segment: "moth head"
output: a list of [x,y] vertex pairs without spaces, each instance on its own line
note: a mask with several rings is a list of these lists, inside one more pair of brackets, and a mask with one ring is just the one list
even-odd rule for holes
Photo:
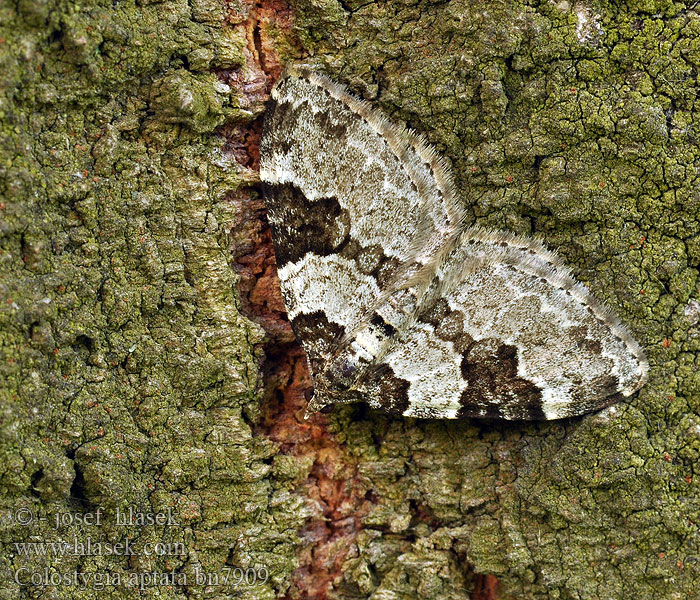
[[334,405],[355,402],[362,399],[360,393],[354,386],[357,381],[355,376],[356,370],[353,365],[345,363],[333,364],[325,371],[314,376],[314,388],[306,393],[308,403],[304,419],[317,412],[328,412],[323,410]]
[[324,401],[322,396],[316,393],[316,388],[305,391],[305,397],[307,401],[307,405],[304,417],[306,420],[313,414],[319,412],[328,413],[332,407],[332,404],[328,404]]

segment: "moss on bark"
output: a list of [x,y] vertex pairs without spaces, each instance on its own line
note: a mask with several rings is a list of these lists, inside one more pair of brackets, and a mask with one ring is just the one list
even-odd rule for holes
[[[285,589],[294,566],[298,529],[305,517],[301,499],[289,493],[294,479],[272,472],[275,444],[252,434],[251,424],[259,411],[259,345],[263,331],[239,314],[227,234],[235,214],[228,194],[255,177],[219,150],[222,142],[213,132],[226,120],[251,121],[263,104],[213,71],[238,75],[243,85],[260,74],[250,65],[249,6],[235,13],[218,3],[199,0],[189,3],[20,2],[2,4],[0,52],[2,85],[0,148],[1,193],[0,366],[2,381],[1,479],[2,517],[1,597],[141,597],[139,583],[145,583],[146,593],[164,598],[226,596],[273,599]],[[118,525],[116,510],[140,512],[173,511],[177,525]],[[234,567],[267,568],[266,582],[249,585],[222,577]],[[15,542],[67,542],[71,547],[63,556],[39,555]],[[102,510],[101,525],[69,523],[54,527],[56,515],[95,514]],[[187,574],[189,585],[163,585],[163,576],[132,578],[151,573]],[[110,556],[93,544],[121,543],[128,536],[134,555],[121,546]],[[208,588],[194,580],[196,572],[220,577],[220,585]],[[155,542],[175,545],[164,555],[145,554]],[[92,540],[93,551],[73,545]]]
[[329,73],[428,136],[452,163],[473,222],[540,236],[559,251],[595,294],[615,308],[648,350],[652,367],[650,383],[635,397],[601,413],[576,420],[535,425],[430,422],[385,419],[353,407],[332,417],[330,426],[359,460],[358,485],[377,494],[377,504],[364,519],[356,556],[348,561],[344,585],[373,598],[463,598],[468,593],[448,587],[465,576],[467,562],[478,572],[497,574],[503,598],[676,598],[694,595],[700,583],[700,499],[696,457],[700,400],[698,368],[698,236],[700,209],[698,190],[698,33],[700,14],[677,3],[464,2],[310,3],[298,0],[299,27]]
[[[275,597],[286,592],[298,562],[299,528],[314,514],[317,493],[301,480],[333,489],[338,513],[360,530],[329,545],[331,555],[342,546],[342,565],[327,589],[333,598],[469,598],[474,570],[498,576],[502,598],[691,598],[699,582],[700,328],[700,196],[697,191],[699,15],[673,2],[588,3],[295,1],[297,37],[334,77],[423,133],[451,160],[473,222],[544,237],[598,296],[613,306],[649,351],[652,380],[634,399],[584,419],[535,425],[434,422],[387,418],[358,406],[339,409],[328,420],[329,433],[342,450],[293,459],[255,425],[260,413],[259,328],[241,316],[229,251],[229,230],[237,215],[230,193],[254,183],[255,174],[236,163],[212,134],[222,123],[249,123],[262,110],[261,63],[276,70],[270,46],[292,53],[294,46],[273,24],[274,4],[259,27],[249,5],[228,6],[212,1],[124,4],[20,1],[1,6],[0,311],[2,557],[0,597],[94,597],[90,585],[18,585],[31,573],[119,573],[177,572],[223,573],[227,567],[266,567],[269,578],[256,586],[150,585],[148,592],[159,597]],[[23,556],[14,542],[69,540],[117,542],[128,536],[137,551],[156,541],[184,544],[183,556]],[[114,513],[126,509],[175,512],[178,526],[118,526]],[[92,514],[103,507],[103,524],[52,526],[55,515]],[[101,596],[136,598],[140,590],[127,584],[106,587]],[[51,517],[20,524],[27,515]]]

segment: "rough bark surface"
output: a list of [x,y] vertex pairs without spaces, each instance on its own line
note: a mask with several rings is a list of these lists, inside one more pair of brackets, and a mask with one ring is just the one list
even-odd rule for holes
[[[496,578],[501,599],[695,598],[700,588],[700,281],[700,193],[696,166],[700,158],[700,12],[673,2],[377,2],[325,0],[226,4],[214,0],[122,3],[17,0],[0,6],[0,378],[1,598],[31,597],[290,598],[454,599],[493,598]],[[259,114],[283,62],[311,55],[336,79],[426,135],[452,162],[472,222],[544,237],[601,299],[612,305],[646,348],[652,365],[650,383],[630,401],[583,419],[532,425],[395,419],[352,405],[305,423],[301,417],[309,375],[283,315],[255,172]],[[38,554],[16,545],[27,541],[115,542],[129,538],[134,555]],[[173,511],[177,525],[118,525],[116,510]],[[222,575],[235,567],[265,569],[265,580],[204,586],[195,574]],[[55,515],[94,514],[103,509],[101,526],[68,522],[55,527]],[[181,544],[186,551],[168,556],[144,554],[151,543]],[[94,590],[99,575],[120,574],[121,583]],[[54,572],[68,577],[78,570],[87,581],[46,580]]]

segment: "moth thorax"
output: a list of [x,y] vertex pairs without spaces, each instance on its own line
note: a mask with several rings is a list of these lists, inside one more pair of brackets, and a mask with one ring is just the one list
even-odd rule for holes
[[345,352],[330,364],[323,374],[324,379],[329,383],[329,392],[343,394],[350,390],[357,378],[357,375],[360,369],[360,362],[356,354],[349,352]]

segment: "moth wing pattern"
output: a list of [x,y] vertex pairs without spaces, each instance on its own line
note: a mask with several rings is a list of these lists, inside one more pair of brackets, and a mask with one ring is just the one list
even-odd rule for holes
[[464,232],[452,253],[439,266],[412,325],[397,338],[382,359],[383,366],[365,382],[364,392],[373,406],[390,406],[405,416],[450,418],[478,417],[514,420],[548,420],[575,416],[598,410],[637,391],[646,382],[648,365],[644,352],[615,315],[595,300],[588,289],[576,281],[558,256],[533,239],[472,227]]
[[311,401],[306,416],[326,404],[363,400],[390,413],[416,417],[441,418],[480,417],[519,420],[559,419],[595,411],[637,391],[647,380],[648,365],[644,352],[616,316],[595,300],[587,288],[576,281],[561,259],[537,240],[503,232],[463,226],[463,214],[447,164],[419,135],[389,122],[386,117],[333,81],[304,67],[293,67],[275,85],[265,119],[260,155],[261,172],[284,300],[295,332],[308,357],[316,390],[324,391],[324,399]]
[[[382,114],[348,93],[344,87],[304,67],[291,67],[275,86],[266,112],[260,150],[260,169],[273,236],[283,296],[294,331],[307,353],[314,373],[344,344],[352,343],[354,331],[368,319],[368,315],[412,275],[431,267],[460,232],[463,216],[455,197],[454,184],[440,157],[420,136],[402,127],[391,124]],[[392,227],[377,227],[381,222]]]

